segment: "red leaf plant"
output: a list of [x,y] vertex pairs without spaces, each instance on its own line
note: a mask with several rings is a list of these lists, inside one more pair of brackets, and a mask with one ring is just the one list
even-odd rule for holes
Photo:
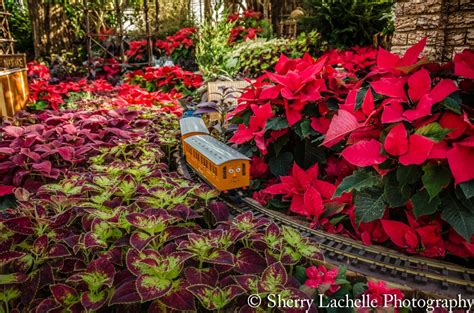
[[294,164],[290,176],[284,176],[280,177],[281,183],[273,185],[265,189],[264,192],[273,195],[283,195],[283,199],[291,200],[290,211],[305,216],[310,219],[317,221],[324,211],[324,202],[332,198],[335,190],[335,186],[322,180],[318,180],[319,167],[317,163],[306,171],[302,169],[295,163]]
[[331,295],[338,291],[341,287],[336,283],[336,279],[339,273],[337,266],[331,269],[327,269],[323,264],[318,266],[313,266],[306,268],[306,273],[307,279],[305,285],[312,288],[318,289],[318,291],[327,295]]

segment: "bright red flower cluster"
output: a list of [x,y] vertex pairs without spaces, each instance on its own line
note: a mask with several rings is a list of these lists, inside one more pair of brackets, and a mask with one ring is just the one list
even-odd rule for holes
[[230,36],[228,42],[229,43],[238,43],[242,42],[246,40],[252,40],[256,39],[258,34],[264,32],[261,23],[262,13],[250,10],[245,10],[242,14],[234,13],[228,16],[228,21],[235,23],[235,26],[231,30]]
[[166,37],[166,40],[156,40],[155,46],[159,49],[165,51],[166,55],[171,56],[175,51],[189,49],[194,45],[193,38],[194,34],[197,32],[197,28],[182,28],[173,35]]
[[[404,295],[399,289],[393,288],[388,288],[384,281],[368,281],[367,285],[368,289],[363,293],[369,296],[368,297],[369,301],[375,302],[377,306],[381,307],[385,305],[389,305],[396,306],[395,299],[402,300],[404,299]],[[397,308],[395,308],[395,312],[399,312]]]
[[129,42],[129,49],[125,51],[125,55],[128,57],[128,61],[136,62],[140,62],[144,60],[146,55],[146,49],[148,42],[147,40],[142,40],[140,41],[133,41]]
[[324,293],[329,296],[336,292],[340,289],[340,286],[335,282],[339,272],[338,268],[336,267],[329,269],[322,265],[316,266],[312,266],[306,269],[306,273],[307,279],[305,285],[312,288],[318,289],[319,292]]
[[51,78],[50,72],[48,67],[45,65],[36,61],[32,61],[27,64],[27,74],[29,79],[32,80],[42,80],[49,81]]
[[193,91],[201,86],[203,81],[202,76],[184,70],[178,66],[165,66],[157,68],[153,67],[148,67],[143,70],[138,70],[127,74],[126,80],[132,84],[136,84],[150,91],[155,91],[159,90],[163,92],[174,94],[180,93],[186,96],[192,93]]

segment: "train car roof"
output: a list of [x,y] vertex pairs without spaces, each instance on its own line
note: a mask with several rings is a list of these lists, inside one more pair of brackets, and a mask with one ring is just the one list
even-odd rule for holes
[[184,141],[188,144],[206,157],[212,162],[217,165],[220,165],[229,161],[236,160],[251,160],[241,153],[235,150],[214,138],[208,135],[197,135],[186,138]]
[[206,126],[204,122],[201,118],[197,117],[188,117],[180,119],[180,123],[181,135],[185,135],[191,133],[202,133],[209,134],[209,131]]

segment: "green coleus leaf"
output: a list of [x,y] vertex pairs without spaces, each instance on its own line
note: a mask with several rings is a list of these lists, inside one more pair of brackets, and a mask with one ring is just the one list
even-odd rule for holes
[[442,213],[441,215],[442,219],[449,223],[456,231],[460,235],[469,242],[471,241],[471,237],[474,232],[474,212],[472,207],[467,207],[460,201],[451,193],[447,193],[442,200]]
[[283,232],[282,230],[284,240],[290,245],[294,247],[298,247],[302,241],[303,239],[300,233],[296,230],[292,228],[285,226],[283,226]]
[[385,210],[385,199],[383,190],[380,188],[371,188],[357,193],[354,200],[355,208],[355,218],[358,226],[361,222],[369,222],[380,219],[383,215]]
[[451,182],[452,176],[450,170],[445,166],[441,166],[429,164],[423,167],[424,175],[422,176],[422,180],[425,188],[430,196],[430,200],[437,196],[441,190],[447,186]]
[[11,287],[7,288],[4,288],[4,289],[0,291],[0,301],[1,301],[8,304],[11,301],[16,299],[20,297],[21,293],[18,289]]
[[141,275],[143,276],[138,277],[136,281],[136,285],[138,293],[143,302],[150,301],[158,298],[164,295],[171,289],[172,285],[172,281],[162,277],[146,275]]
[[433,140],[434,141],[439,142],[448,134],[453,130],[449,129],[446,129],[442,127],[439,123],[435,122],[431,123],[423,126],[416,130],[416,134],[418,134],[424,136]]
[[360,191],[364,189],[373,187],[380,184],[381,180],[379,175],[371,171],[361,170],[356,171],[350,176],[345,177],[341,183],[340,183],[335,192],[333,198],[341,196],[344,193],[355,191]]
[[427,190],[422,190],[414,194],[411,199],[413,204],[413,212],[416,218],[417,218],[423,215],[430,215],[436,212],[442,200],[437,196],[432,199],[431,200]]
[[230,285],[222,288],[209,286],[207,285],[200,284],[187,287],[187,290],[191,292],[201,303],[205,309],[210,310],[219,310],[223,308],[231,302],[235,298],[245,292],[243,288],[237,285]]

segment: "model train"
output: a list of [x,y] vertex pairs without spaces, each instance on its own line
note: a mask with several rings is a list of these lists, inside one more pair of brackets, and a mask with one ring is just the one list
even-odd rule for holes
[[203,120],[197,117],[188,117],[180,119],[183,152],[187,163],[202,177],[211,185],[219,191],[225,191],[235,189],[248,187],[250,183],[250,159],[244,155],[221,142],[211,136]]

